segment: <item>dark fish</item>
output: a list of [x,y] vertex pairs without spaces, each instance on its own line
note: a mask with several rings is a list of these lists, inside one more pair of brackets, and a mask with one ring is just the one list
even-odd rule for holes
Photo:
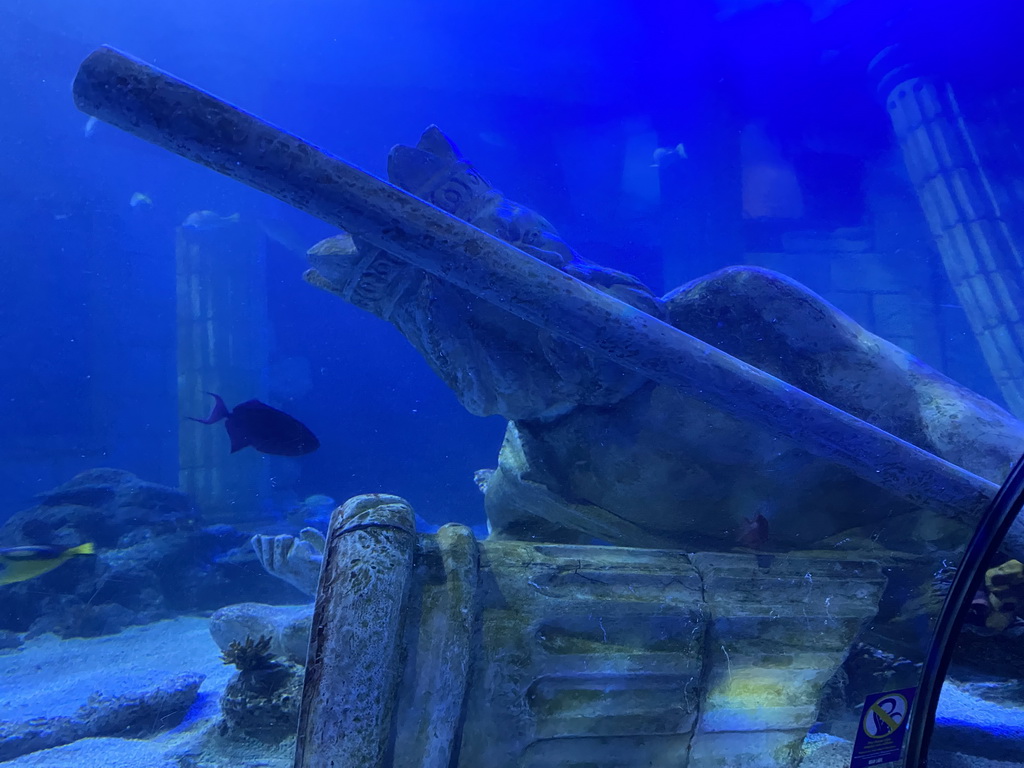
[[215,406],[208,419],[188,418],[206,424],[212,424],[226,419],[226,428],[230,441],[232,454],[250,445],[258,451],[272,455],[295,456],[309,453],[319,448],[320,442],[307,427],[291,416],[257,400],[249,400],[238,405],[233,411],[229,411],[220,396],[213,393],[206,393],[215,398]]

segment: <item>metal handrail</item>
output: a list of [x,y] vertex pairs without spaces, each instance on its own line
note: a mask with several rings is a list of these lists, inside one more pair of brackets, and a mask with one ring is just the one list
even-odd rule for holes
[[973,599],[981,585],[986,568],[1001,545],[1014,520],[1024,506],[1024,455],[1017,462],[995,496],[983,512],[953,579],[937,619],[910,714],[907,733],[907,748],[904,759],[904,768],[926,768],[928,750],[941,691],[955,647],[955,642],[962,628]]

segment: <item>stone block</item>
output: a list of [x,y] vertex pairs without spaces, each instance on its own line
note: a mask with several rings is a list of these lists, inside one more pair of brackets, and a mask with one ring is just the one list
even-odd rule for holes
[[929,305],[919,296],[909,295],[905,293],[877,293],[872,298],[873,313],[875,320],[874,331],[891,342],[893,337],[903,334],[908,330],[932,322],[932,317]]
[[872,292],[899,292],[907,289],[906,276],[902,270],[895,267],[881,255],[876,253],[858,253],[854,254],[834,254],[829,260],[831,272],[831,284],[836,291],[852,292],[857,291]]
[[[367,718],[395,709],[393,750],[395,766],[448,765],[452,754],[463,767],[542,768],[566,764],[596,766],[770,765],[781,768],[798,765],[802,741],[816,718],[822,688],[837,670],[863,623],[874,615],[885,581],[878,564],[847,559],[833,550],[822,557],[708,553],[687,556],[671,550],[466,539],[468,530],[458,525],[458,531],[418,536],[403,625],[383,633],[374,625],[372,649],[363,640],[338,647],[336,656],[310,656],[305,697],[327,707],[300,729],[299,753],[310,766],[323,754],[346,755],[365,741],[333,719],[330,694],[381,648],[398,648],[398,679],[393,701],[365,702]],[[348,604],[334,604],[320,592],[313,621],[323,635],[327,622],[356,621]],[[328,546],[320,583],[333,583],[334,574],[358,573],[361,564]],[[444,708],[434,702],[442,676],[463,681],[443,695]],[[326,539],[331,542],[349,535],[336,513]],[[440,755],[444,761],[424,762],[424,754]],[[382,758],[363,749],[367,764]],[[303,733],[317,734],[306,748]],[[364,635],[356,626],[347,634]]]
[[866,228],[841,228],[836,230],[814,231],[797,231],[784,233],[782,238],[783,250],[789,253],[801,253],[819,255],[826,253],[859,253],[869,251],[872,246],[871,232]]
[[1016,265],[1018,257],[1012,253],[1013,245],[1009,242],[1004,222],[994,218],[982,218],[965,224],[970,243],[973,247],[973,252],[981,270],[988,272],[1001,272]]
[[976,251],[973,240],[964,224],[956,224],[940,232],[936,238],[936,243],[943,256],[943,260],[947,271],[955,284],[961,280],[979,273],[983,269],[991,269],[994,263],[984,253],[980,254]]

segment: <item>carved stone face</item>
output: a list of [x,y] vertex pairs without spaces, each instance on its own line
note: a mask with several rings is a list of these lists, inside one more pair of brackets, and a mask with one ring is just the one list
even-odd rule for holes
[[[478,415],[499,414],[511,419],[549,418],[566,413],[581,404],[613,405],[641,385],[642,378],[528,323],[499,306],[479,298],[392,255],[346,234],[320,242],[308,252],[313,268],[305,279],[396,325],[471,412]],[[594,286],[657,316],[661,307],[647,288],[631,277],[584,261],[561,239],[546,218],[510,200],[489,185],[440,130],[431,125],[415,147],[397,146],[390,152],[388,169],[390,181],[449,213]]]
[[489,184],[462,156],[453,142],[435,126],[430,126],[422,135],[416,147],[397,145],[390,153],[388,167],[389,179],[398,186],[484,231],[521,248],[551,264],[561,267],[579,257],[557,234],[549,222],[537,213],[506,198]]

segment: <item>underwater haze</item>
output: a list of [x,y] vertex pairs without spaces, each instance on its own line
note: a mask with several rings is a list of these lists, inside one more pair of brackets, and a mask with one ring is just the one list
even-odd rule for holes
[[[0,8],[0,243],[0,765],[263,766],[633,766],[833,766],[896,763],[936,621],[974,529],[1024,449],[1024,69],[1018,65],[1024,15],[1009,1],[780,0],[433,2],[6,0]],[[1024,707],[1024,523],[1010,523],[1006,539],[981,569],[933,739],[940,760],[1023,763]]]

